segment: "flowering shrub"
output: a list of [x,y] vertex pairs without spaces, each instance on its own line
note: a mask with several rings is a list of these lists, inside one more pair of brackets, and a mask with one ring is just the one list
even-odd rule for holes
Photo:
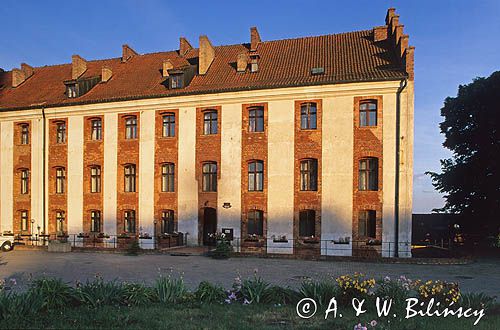
[[211,251],[211,254],[212,258],[217,259],[226,259],[230,257],[231,253],[233,250],[230,240],[226,237],[227,236],[223,233],[217,232],[219,233],[210,234],[209,237],[216,240],[216,246],[215,250]]
[[363,274],[357,273],[353,275],[343,275],[335,279],[338,285],[339,285],[340,291],[344,299],[351,299],[355,297],[360,298],[369,295],[373,295],[373,289],[376,283],[374,279],[365,279]]
[[430,280],[418,286],[418,293],[421,300],[428,301],[433,298],[438,301],[448,304],[452,303],[457,303],[460,298],[460,292],[459,287],[457,283],[442,281],[434,281]]

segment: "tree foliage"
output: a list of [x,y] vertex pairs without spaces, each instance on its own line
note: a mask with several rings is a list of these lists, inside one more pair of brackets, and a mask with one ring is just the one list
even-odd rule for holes
[[500,70],[485,78],[477,78],[471,83],[467,85],[459,85],[457,97],[447,97],[440,114],[445,119],[440,125],[441,133],[445,135],[444,147],[452,151],[452,158],[441,160],[442,173],[430,173],[434,187],[439,191],[445,194],[445,204],[443,208],[435,211],[458,213],[462,214],[466,224],[475,231],[497,233],[500,223]]

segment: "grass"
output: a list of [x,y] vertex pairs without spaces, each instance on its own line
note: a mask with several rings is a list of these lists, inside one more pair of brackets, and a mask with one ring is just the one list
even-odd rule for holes
[[[353,315],[345,312],[342,318],[333,319],[332,315],[324,321],[324,314],[318,312],[312,319],[301,319],[296,315],[294,306],[253,305],[189,304],[179,304],[167,307],[159,302],[146,306],[102,306],[98,308],[79,307],[51,312],[41,313],[31,318],[22,317],[16,318],[8,318],[0,322],[0,329],[8,328],[12,329],[27,328],[77,329],[91,328],[98,329],[130,328],[153,329],[163,328],[206,329],[312,329],[322,328],[329,329],[353,329],[354,325],[361,321],[367,323],[374,319],[381,323],[374,314],[364,315],[360,320]],[[416,318],[398,323],[397,319],[393,319],[391,323],[379,324],[374,329],[466,329],[500,329],[500,314],[497,310],[496,314],[487,315],[473,328],[473,319],[439,318]]]

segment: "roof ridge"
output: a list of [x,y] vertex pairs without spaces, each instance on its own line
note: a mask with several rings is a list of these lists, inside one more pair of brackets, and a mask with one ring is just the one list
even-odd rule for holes
[[[345,35],[363,32],[370,32],[371,28],[367,30],[360,30],[328,34],[316,35],[305,36],[288,38],[281,39],[267,40],[260,42],[264,44],[267,43],[271,43],[285,41],[300,40],[304,40],[324,37]],[[157,55],[159,54],[173,52],[178,52],[178,48],[173,50],[169,50],[138,54],[137,56]],[[71,62],[67,63],[63,63],[47,65],[32,67],[35,69],[50,68],[62,66],[71,65]],[[121,59],[121,57],[110,57],[112,58],[107,58],[87,60],[86,59],[87,63],[93,63]],[[214,46],[214,48],[227,48],[237,46],[244,46],[250,43],[235,43],[237,44],[219,45]],[[11,72],[12,70],[6,70],[3,72]],[[200,48],[194,48],[191,50],[197,50]],[[179,57],[185,58],[183,57],[179,55]]]

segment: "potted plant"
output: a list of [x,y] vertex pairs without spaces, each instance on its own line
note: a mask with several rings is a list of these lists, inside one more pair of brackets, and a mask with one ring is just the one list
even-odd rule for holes
[[288,239],[287,239],[286,235],[273,235],[272,238],[274,243],[288,243]]
[[312,236],[304,237],[302,239],[304,243],[309,244],[318,244],[320,242],[320,238],[313,235]]

